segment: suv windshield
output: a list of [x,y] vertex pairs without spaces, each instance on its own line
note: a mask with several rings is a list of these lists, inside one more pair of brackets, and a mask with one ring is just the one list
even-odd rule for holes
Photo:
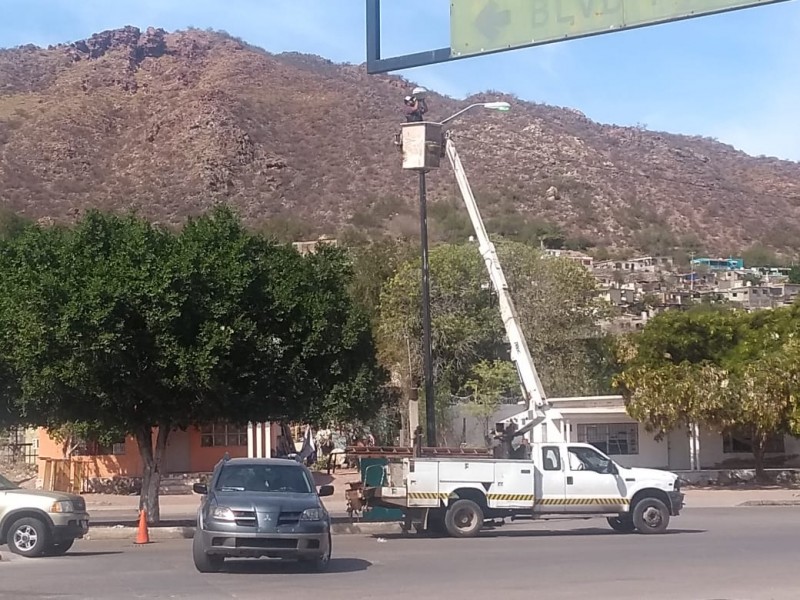
[[314,488],[305,471],[302,467],[282,465],[228,465],[223,467],[216,484],[215,491],[228,492],[273,492],[311,494]]
[[0,475],[0,490],[6,490],[17,489],[17,486],[7,479],[4,476]]

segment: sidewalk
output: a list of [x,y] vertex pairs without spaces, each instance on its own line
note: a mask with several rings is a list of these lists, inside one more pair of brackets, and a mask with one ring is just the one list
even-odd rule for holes
[[[792,489],[763,489],[759,490],[719,489],[686,489],[685,509],[702,508],[726,508],[771,505],[800,505],[800,490]],[[88,494],[84,496],[93,524],[135,523],[138,516],[139,496],[123,496]],[[160,497],[161,517],[162,521],[194,521],[201,497],[194,495],[164,496]],[[326,508],[336,520],[347,518],[345,494],[346,485],[338,485],[334,496],[322,499]]]
[[[100,524],[135,523],[138,519],[139,495],[83,494],[92,523]],[[195,493],[185,495],[160,495],[160,500],[161,521],[194,521],[201,497]],[[334,485],[335,491],[333,496],[322,498],[325,507],[334,518],[347,518],[345,492],[350,481],[359,481],[358,472],[345,471],[329,476],[322,474],[318,475],[318,484],[330,483]]]

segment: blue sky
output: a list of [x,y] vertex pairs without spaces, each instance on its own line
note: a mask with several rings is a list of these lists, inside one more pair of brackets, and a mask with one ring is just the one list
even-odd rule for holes
[[[596,121],[626,125],[645,124],[649,129],[714,137],[756,156],[761,154],[800,161],[800,0],[723,14],[409,70],[400,74],[425,86],[457,98],[488,89],[514,93],[522,99],[578,109]],[[151,25],[173,30],[190,26],[221,29],[273,52],[296,51],[318,54],[337,62],[362,63],[365,59],[365,4],[364,0],[65,0],[0,0],[3,17],[0,21],[0,47],[32,43],[46,45],[80,39],[98,31],[130,24],[144,28]],[[383,0],[383,56],[433,49],[449,45],[449,0]]]

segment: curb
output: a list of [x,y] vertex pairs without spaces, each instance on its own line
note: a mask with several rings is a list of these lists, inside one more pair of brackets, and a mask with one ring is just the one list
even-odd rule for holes
[[[331,529],[332,535],[389,535],[403,532],[398,522],[363,522],[361,523],[333,523]],[[138,530],[134,527],[120,526],[94,526],[83,539],[88,541],[107,540],[134,540]],[[150,539],[154,541],[177,539],[190,539],[194,536],[195,526],[170,526],[168,527],[152,527],[148,530]]]
[[800,506],[800,500],[755,500],[751,501],[747,501],[743,503],[736,505],[742,507],[752,507],[775,506]]

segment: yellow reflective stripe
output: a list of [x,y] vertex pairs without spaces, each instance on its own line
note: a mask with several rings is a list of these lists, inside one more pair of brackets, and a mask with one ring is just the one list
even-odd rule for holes
[[487,497],[489,500],[502,501],[521,501],[534,502],[534,495],[530,494],[488,494]]
[[585,497],[587,498],[541,498],[536,500],[536,505],[557,505],[561,506],[588,505],[627,505],[630,503],[629,499],[621,498]]
[[446,493],[420,492],[411,492],[407,494],[409,499],[437,500],[443,500],[447,499],[449,495]]

